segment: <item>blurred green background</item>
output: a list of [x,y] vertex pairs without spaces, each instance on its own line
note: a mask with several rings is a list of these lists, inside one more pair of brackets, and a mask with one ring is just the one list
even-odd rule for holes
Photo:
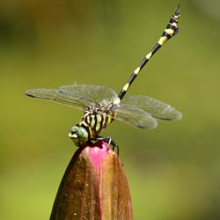
[[[67,136],[69,129],[82,117],[82,112],[64,106],[29,98],[24,95],[25,90],[31,88],[55,88],[61,85],[72,84],[94,84],[110,86],[118,92],[124,84],[134,69],[158,39],[179,1],[169,0],[165,1],[159,0],[111,0],[78,1],[70,0],[40,0],[36,1],[22,0],[0,0],[0,80],[1,100],[0,115],[1,119],[0,136],[0,220],[48,219],[59,184],[66,167],[76,148]],[[110,135],[120,146],[120,158],[124,165],[130,185],[133,200],[134,218],[138,220],[220,220],[220,110],[220,74],[219,69],[220,49],[220,2],[216,0],[181,1],[180,33],[163,47],[145,68],[127,95],[146,94],[173,105],[183,113],[183,120],[175,122],[161,122],[157,130],[145,131],[131,127],[119,122],[115,122],[101,134]]]

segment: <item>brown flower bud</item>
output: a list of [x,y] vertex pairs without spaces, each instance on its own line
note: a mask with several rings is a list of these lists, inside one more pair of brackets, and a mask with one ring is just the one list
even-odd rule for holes
[[56,197],[51,215],[49,220],[132,220],[133,216],[131,198],[128,183],[123,169],[117,155],[108,145],[108,144],[102,141],[99,141],[92,145],[88,145],[83,148],[79,148],[74,155],[67,168],[61,183]]

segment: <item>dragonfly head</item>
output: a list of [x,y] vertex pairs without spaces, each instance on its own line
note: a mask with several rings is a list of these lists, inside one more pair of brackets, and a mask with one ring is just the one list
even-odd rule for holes
[[89,136],[87,131],[84,127],[77,125],[75,126],[70,129],[69,136],[78,147],[82,146],[87,140],[88,142],[88,138]]

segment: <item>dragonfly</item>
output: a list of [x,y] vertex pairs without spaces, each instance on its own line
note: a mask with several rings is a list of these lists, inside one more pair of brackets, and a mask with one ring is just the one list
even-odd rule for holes
[[179,29],[178,22],[180,17],[179,6],[178,6],[158,41],[153,48],[144,58],[131,75],[129,79],[118,94],[111,88],[99,85],[66,85],[62,86],[57,89],[30,89],[26,91],[26,95],[35,98],[51,101],[69,106],[78,109],[83,110],[84,114],[79,123],[78,123],[70,129],[69,136],[74,142],[79,147],[85,146],[88,143],[94,143],[95,141],[102,140],[106,141],[114,147],[117,147],[116,143],[109,137],[104,137],[100,136],[100,132],[113,122],[115,120],[121,121],[138,128],[145,129],[152,129],[156,128],[158,124],[158,120],[179,120],[182,116],[181,112],[180,112],[170,105],[145,95],[136,95],[125,98],[124,97],[130,87],[142,69],[159,49],[170,39],[177,34]]

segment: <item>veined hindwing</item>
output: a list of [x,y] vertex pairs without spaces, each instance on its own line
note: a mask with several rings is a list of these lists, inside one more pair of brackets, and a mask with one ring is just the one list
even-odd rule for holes
[[145,95],[134,95],[136,96],[131,96],[127,98],[123,99],[118,110],[118,115],[116,119],[120,121],[122,121],[130,125],[145,129],[152,129],[156,127],[157,125],[157,119],[164,120],[177,120],[181,119],[182,115],[181,113],[171,106],[170,105]]

